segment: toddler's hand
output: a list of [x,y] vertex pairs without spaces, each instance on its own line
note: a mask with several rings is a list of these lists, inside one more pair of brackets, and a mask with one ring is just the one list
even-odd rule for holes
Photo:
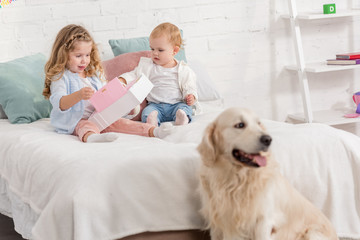
[[188,94],[185,99],[187,105],[192,106],[195,102],[195,96],[192,94]]
[[90,87],[85,87],[79,90],[80,99],[81,98],[82,100],[86,100],[90,99],[93,94],[94,94],[94,90]]

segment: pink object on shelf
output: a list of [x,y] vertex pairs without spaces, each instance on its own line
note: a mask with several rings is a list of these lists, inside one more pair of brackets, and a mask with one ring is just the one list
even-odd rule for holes
[[357,108],[355,112],[356,113],[350,114],[343,115],[345,116],[343,117],[350,118],[355,118],[360,117],[360,92],[356,92],[353,96],[353,100],[357,106]]
[[360,117],[360,114],[354,113],[352,114],[348,114],[344,115],[344,117],[349,118],[355,118]]
[[360,104],[360,95],[356,94],[354,94],[353,97],[353,99],[356,105]]

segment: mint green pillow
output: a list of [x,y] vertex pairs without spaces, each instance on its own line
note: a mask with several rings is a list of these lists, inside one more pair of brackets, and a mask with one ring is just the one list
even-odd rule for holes
[[[135,52],[142,51],[151,50],[149,44],[149,37],[137,37],[139,38],[119,39],[111,39],[108,41],[114,55],[114,56],[118,56],[118,55],[130,52]],[[185,50],[182,48],[175,56],[176,59],[180,61],[182,60],[186,62],[187,62],[185,54]]]
[[42,54],[37,54],[13,60],[8,62],[0,63],[0,104],[11,123],[30,123],[39,119],[49,117],[51,109],[51,105],[49,101],[45,99],[42,93],[44,85],[45,74],[44,73],[44,66],[46,62],[46,57]]

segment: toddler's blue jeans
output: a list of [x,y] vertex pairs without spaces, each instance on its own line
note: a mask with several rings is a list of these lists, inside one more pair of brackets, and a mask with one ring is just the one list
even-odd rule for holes
[[189,119],[190,123],[192,119],[192,108],[183,102],[181,102],[174,104],[160,103],[156,104],[156,103],[149,102],[147,106],[143,109],[141,117],[142,122],[146,122],[148,115],[153,111],[157,111],[158,113],[158,124],[163,123],[161,122],[175,121],[176,115],[176,113],[178,109],[182,109],[186,114]]

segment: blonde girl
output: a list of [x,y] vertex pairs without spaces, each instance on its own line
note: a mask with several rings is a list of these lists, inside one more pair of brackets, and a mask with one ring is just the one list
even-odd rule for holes
[[53,108],[50,115],[51,123],[55,128],[56,132],[66,134],[72,134],[78,136],[81,141],[86,142],[107,142],[116,140],[117,136],[114,132],[133,134],[152,137],[164,137],[169,133],[169,129],[161,128],[156,128],[152,125],[121,118],[107,128],[100,132],[94,123],[87,120],[94,111],[94,107],[86,100],[90,99],[94,92],[101,88],[107,82],[102,78],[104,76],[98,49],[93,39],[87,30],[83,27],[78,25],[70,24],[60,30],[53,45],[51,55],[45,66],[45,86],[42,94],[51,101]]

